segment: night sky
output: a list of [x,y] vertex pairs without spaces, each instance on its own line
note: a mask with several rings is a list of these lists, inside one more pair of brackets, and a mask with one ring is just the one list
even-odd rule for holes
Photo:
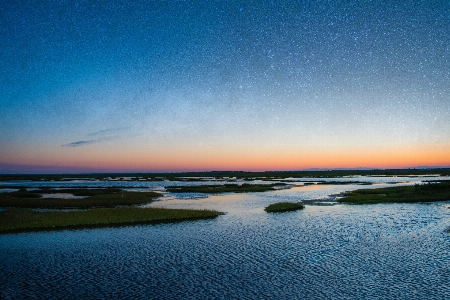
[[0,1],[0,173],[20,172],[173,171],[226,170],[295,170],[313,168],[393,168],[427,166],[450,166],[450,1]]

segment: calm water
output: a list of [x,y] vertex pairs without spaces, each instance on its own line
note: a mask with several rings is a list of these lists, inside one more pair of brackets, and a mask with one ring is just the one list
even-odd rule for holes
[[150,206],[212,208],[227,212],[217,219],[173,224],[67,231],[0,235],[0,299],[21,299],[25,298],[48,299],[99,298],[184,299],[264,299],[323,298],[343,299],[354,298],[391,299],[450,299],[450,235],[444,231],[450,224],[450,202],[423,204],[384,204],[365,206],[344,205],[308,206],[302,211],[279,214],[267,214],[262,210],[267,204],[283,200],[292,201],[329,197],[342,191],[362,186],[334,186],[302,187],[281,191],[253,194],[233,194],[201,198],[194,194],[179,198],[169,195]]

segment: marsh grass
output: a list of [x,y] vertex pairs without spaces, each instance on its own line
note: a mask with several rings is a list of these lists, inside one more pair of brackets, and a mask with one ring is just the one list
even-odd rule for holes
[[0,196],[7,195],[10,197],[16,198],[27,199],[34,199],[43,197],[40,194],[26,191],[26,190],[21,189],[18,191],[7,193],[2,193]]
[[58,193],[65,193],[72,194],[75,196],[90,196],[101,195],[119,193],[123,190],[119,188],[67,188],[57,189],[44,187],[34,191],[32,192],[37,193],[49,194]]
[[[134,205],[147,203],[151,202],[153,198],[161,196],[161,194],[154,192],[124,192],[122,193],[120,189],[100,189],[91,191],[86,189],[79,192],[75,191],[76,189],[63,189],[59,190],[53,190],[50,192],[61,193],[71,193],[78,196],[87,196],[86,198],[78,199],[39,198],[24,196],[25,193],[32,195],[36,195],[41,196],[35,192],[26,192],[21,191],[8,193],[0,193],[0,207],[42,208],[75,208],[84,209],[96,207],[113,207],[121,205]],[[20,196],[16,195],[21,192]],[[40,190],[39,193],[45,190]]]
[[304,205],[299,203],[287,202],[278,202],[280,203],[275,203],[265,207],[265,211],[268,212],[282,212],[293,211],[297,210],[304,209]]
[[[24,186],[20,191],[0,194],[0,207],[10,208],[0,212],[0,233],[78,228],[113,226],[182,221],[217,217],[220,212],[208,210],[196,210],[130,207],[132,205],[143,204],[151,202],[153,198],[161,196],[161,194],[154,192],[128,192],[115,188],[89,189],[85,188],[71,189],[62,189],[42,188],[29,193]],[[75,199],[39,198],[43,194],[53,194],[56,193],[67,193],[78,196],[84,196],[87,198]],[[79,210],[62,211],[67,208],[75,208]]]
[[410,186],[393,187],[374,189],[362,189],[349,192],[344,194],[343,198],[336,200],[339,202],[345,203],[364,204],[389,203],[405,203],[424,202],[443,201],[450,200],[450,181],[443,181],[439,182]]
[[46,211],[42,212],[24,208],[17,208],[9,209],[0,212],[0,233],[18,232],[83,228],[113,226],[174,222],[190,220],[213,218],[217,217],[220,213],[216,211],[208,210],[165,209],[159,208],[119,207],[121,208],[99,208],[86,210],[70,211]]
[[223,193],[232,192],[236,193],[253,192],[262,192],[274,190],[276,186],[281,186],[285,185],[284,183],[266,184],[249,184],[245,183],[240,185],[238,184],[211,185],[186,186],[170,186],[166,187],[166,190],[173,193],[184,193],[188,192],[195,193]]

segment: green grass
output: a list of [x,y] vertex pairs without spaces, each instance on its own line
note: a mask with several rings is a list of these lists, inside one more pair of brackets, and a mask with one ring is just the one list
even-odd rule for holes
[[187,192],[198,193],[221,193],[232,192],[236,193],[251,192],[263,192],[273,190],[275,190],[275,186],[286,185],[282,183],[270,184],[249,184],[245,183],[241,185],[237,184],[211,185],[186,186],[170,186],[166,187],[166,190],[173,193],[183,193]]
[[299,210],[304,208],[304,205],[300,204],[301,203],[285,202],[278,202],[280,203],[275,203],[265,207],[265,211],[268,212],[283,212]]
[[[151,202],[152,198],[162,196],[155,192],[124,192],[120,189],[114,188],[97,188],[93,189],[81,188],[62,189],[44,188],[30,192],[23,186],[18,192],[0,193],[0,207],[10,208],[0,212],[0,233],[31,231],[112,226],[152,223],[173,222],[217,217],[220,212],[208,210],[195,210],[129,207],[131,205],[143,204]],[[42,194],[66,193],[87,197],[80,199],[39,198]],[[29,208],[50,209],[59,209],[70,208],[83,209],[66,211],[56,210],[34,210]]]
[[[152,198],[161,196],[161,194],[154,192],[122,192],[114,191],[118,189],[105,189],[101,191],[93,191],[91,196],[80,199],[69,199],[47,198],[36,198],[28,197],[23,194],[37,195],[36,192],[27,192],[21,191],[9,193],[0,193],[0,207],[11,207],[34,208],[77,208],[84,209],[96,207],[113,207],[121,205],[132,205],[148,203],[152,201]],[[79,192],[74,192],[71,194],[80,195],[89,195],[90,192],[82,190]],[[52,190],[55,192],[60,193],[64,192],[64,190]],[[20,196],[16,195],[21,192]]]
[[119,193],[123,190],[119,188],[64,188],[58,189],[45,187],[38,190],[32,191],[35,193],[51,194],[58,193],[67,193],[72,194],[75,196],[88,196],[101,195],[108,194]]
[[382,188],[376,189],[362,189],[349,192],[345,194],[343,198],[337,200],[339,202],[345,203],[364,204],[389,203],[405,203],[426,202],[443,201],[450,200],[450,182],[446,181],[431,183],[420,185]]
[[35,211],[31,209],[19,208],[8,209],[0,212],[0,233],[5,233],[48,230],[70,229],[128,225],[173,222],[191,220],[213,218],[217,217],[220,213],[216,211],[208,210],[194,210],[153,208],[122,207],[120,208],[99,208],[82,211],[47,211],[43,212]]

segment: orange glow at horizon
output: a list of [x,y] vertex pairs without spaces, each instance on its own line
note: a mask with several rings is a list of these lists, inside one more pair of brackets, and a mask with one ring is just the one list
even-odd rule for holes
[[22,165],[47,166],[52,166],[69,169],[71,168],[117,172],[139,171],[146,172],[156,171],[160,172],[169,171],[202,171],[225,170],[260,171],[273,170],[296,170],[317,168],[324,169],[351,168],[379,168],[383,169],[408,168],[422,166],[450,166],[450,152],[447,147],[419,147],[414,149],[408,148],[371,148],[346,150],[342,149],[302,149],[296,150],[278,149],[250,150],[230,149],[226,150],[214,149],[157,149],[119,150],[112,152],[95,149],[73,152],[74,154],[69,156],[65,153],[55,153],[51,155],[44,151],[37,151],[31,156],[11,157],[8,162]]

